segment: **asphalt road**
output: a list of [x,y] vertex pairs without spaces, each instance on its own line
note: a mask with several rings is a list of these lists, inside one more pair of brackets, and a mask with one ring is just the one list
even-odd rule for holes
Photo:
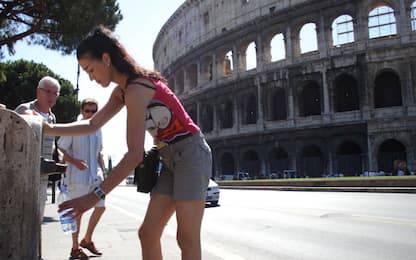
[[[203,260],[221,259],[232,260],[273,259],[360,260],[376,260],[416,259],[416,194],[388,193],[317,192],[248,190],[236,190],[222,189],[219,206],[206,208],[202,230],[203,252]],[[135,186],[118,186],[107,199],[107,206],[139,223],[143,218],[148,200],[148,195],[135,192]],[[162,241],[165,259],[180,259],[180,254],[175,241],[176,226],[174,216],[166,228]]]

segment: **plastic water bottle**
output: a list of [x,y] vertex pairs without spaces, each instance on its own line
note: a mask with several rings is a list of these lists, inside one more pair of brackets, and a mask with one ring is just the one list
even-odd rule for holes
[[[76,232],[77,230],[77,224],[75,220],[73,218],[74,214],[70,214],[64,217],[63,215],[72,209],[68,209],[63,211],[59,212],[59,217],[61,225],[61,228],[65,235],[66,234],[71,234]],[[65,185],[62,185],[61,190],[56,201],[60,204],[69,199],[69,197]]]

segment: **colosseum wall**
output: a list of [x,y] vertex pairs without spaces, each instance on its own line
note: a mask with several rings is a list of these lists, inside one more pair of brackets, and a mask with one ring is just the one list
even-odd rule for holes
[[[252,0],[188,0],[172,15],[162,28],[155,42],[153,52],[155,67],[167,77],[169,85],[183,102],[193,119],[200,125],[212,148],[214,157],[214,176],[231,175],[240,171],[249,173],[253,178],[268,176],[274,173],[281,177],[288,170],[295,170],[298,176],[318,177],[327,174],[341,173],[347,176],[358,175],[367,171],[383,171],[389,174],[396,174],[392,163],[397,159],[405,161],[412,172],[416,170],[416,0]],[[303,34],[305,28],[311,28],[312,36]],[[255,58],[249,58],[249,51],[254,47]]]

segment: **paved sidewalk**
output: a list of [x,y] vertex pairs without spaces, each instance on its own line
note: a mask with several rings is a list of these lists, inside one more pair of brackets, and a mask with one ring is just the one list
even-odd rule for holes
[[[103,252],[103,256],[95,256],[85,249],[84,250],[92,259],[113,260],[124,260],[141,259],[141,251],[137,231],[138,227],[141,223],[141,219],[122,212],[115,207],[108,203],[105,212],[97,226],[93,236],[93,240],[97,248]],[[48,199],[46,206],[44,220],[42,227],[42,255],[45,260],[68,260],[72,243],[71,236],[63,233],[60,228],[57,210],[57,204],[51,204],[51,190],[48,190]],[[162,236],[162,242],[164,249],[164,259],[180,259],[175,238],[170,235]],[[80,239],[82,239],[87,226],[87,222],[92,211],[90,210],[83,216],[81,226]]]

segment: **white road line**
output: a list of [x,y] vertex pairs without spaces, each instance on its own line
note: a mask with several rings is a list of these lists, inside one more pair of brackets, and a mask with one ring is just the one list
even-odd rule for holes
[[[229,260],[246,260],[246,258],[227,251],[226,249],[211,244],[205,243],[202,244],[202,249],[219,258]],[[144,216],[139,214],[133,213],[111,203],[106,202],[106,206],[107,206],[118,211],[123,214],[136,220],[141,221],[143,220]],[[174,226],[170,224],[169,222],[164,231],[164,234],[168,235],[172,237],[176,237],[176,225]]]
[[136,220],[140,220],[139,221],[143,220],[144,216],[130,212],[122,208],[115,205],[116,204],[108,203],[107,201],[106,206],[108,206],[116,210]]

